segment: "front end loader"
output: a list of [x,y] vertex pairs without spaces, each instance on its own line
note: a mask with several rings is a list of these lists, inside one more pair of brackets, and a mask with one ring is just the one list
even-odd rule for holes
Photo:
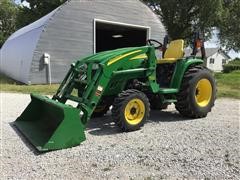
[[[21,115],[15,122],[16,126],[31,143],[40,151],[45,151],[61,149],[77,146],[86,139],[84,131],[89,120],[93,117],[103,116],[108,111],[110,106],[112,106],[112,116],[115,123],[124,131],[132,131],[140,129],[149,115],[150,109],[156,109],[160,110],[167,107],[170,103],[175,103],[176,109],[184,116],[192,118],[204,118],[214,105],[216,90],[215,82],[209,70],[202,66],[203,60],[194,56],[187,57],[183,57],[183,40],[172,41],[164,54],[163,59],[157,59],[155,52],[156,48],[162,47],[161,42],[158,47],[153,47],[153,40],[149,40],[150,45],[141,47],[125,48],[109,51],[101,52],[77,61],[71,65],[71,67],[55,95],[51,98],[41,96],[32,94],[30,103]],[[68,105],[67,101],[74,101],[76,106]]]

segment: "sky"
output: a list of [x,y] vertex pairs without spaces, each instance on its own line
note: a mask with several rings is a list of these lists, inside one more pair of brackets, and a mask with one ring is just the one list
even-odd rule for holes
[[[212,38],[209,41],[205,42],[205,47],[208,48],[214,48],[219,47],[220,49],[220,45],[219,40],[217,36],[217,32],[215,29],[212,34]],[[233,59],[237,57],[239,57],[240,59],[240,52],[238,53],[232,50],[230,51],[229,51],[228,55]],[[22,4],[23,6],[29,6],[29,5],[25,0]],[[21,4],[21,1],[22,0],[16,0],[14,1],[18,4]]]
[[[215,29],[212,33],[212,37],[209,41],[205,42],[205,47],[208,48],[216,48],[216,47],[220,48],[220,44],[219,40],[217,36],[217,32]],[[232,50],[228,52],[228,55],[233,59],[237,57],[240,58],[240,52],[238,53]]]
[[[25,0],[22,4],[24,5],[22,6],[29,6],[29,5]],[[21,4],[21,1],[22,0],[15,0],[15,3],[20,4]]]

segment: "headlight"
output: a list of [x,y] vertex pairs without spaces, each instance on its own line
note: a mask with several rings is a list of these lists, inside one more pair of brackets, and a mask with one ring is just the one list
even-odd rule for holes
[[92,67],[93,70],[95,70],[99,69],[99,64],[95,63],[94,63]]
[[85,62],[83,65],[86,70],[88,67],[88,66]]

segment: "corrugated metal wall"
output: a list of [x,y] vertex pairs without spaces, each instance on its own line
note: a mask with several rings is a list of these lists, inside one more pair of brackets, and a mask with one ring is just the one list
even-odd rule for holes
[[162,40],[165,34],[165,31],[162,24],[158,18],[148,7],[138,0],[122,0],[124,1],[116,0],[90,0],[88,1],[72,0],[61,7],[48,22],[46,27],[40,38],[35,51],[32,63],[30,78],[31,83],[35,84],[38,83],[47,83],[47,76],[46,67],[43,67],[41,63],[41,59],[44,52],[51,54],[51,60],[52,82],[55,83],[61,82],[69,68],[71,63],[76,60],[93,53],[94,45],[94,27],[94,18],[105,20],[144,26],[151,26],[151,38]]
[[57,9],[47,15],[27,26],[22,28],[11,35],[1,48],[0,65],[0,72],[14,79],[24,83],[29,84],[29,77],[31,72],[30,72],[32,64],[33,54],[38,43],[38,41],[46,23],[49,19],[57,10]]

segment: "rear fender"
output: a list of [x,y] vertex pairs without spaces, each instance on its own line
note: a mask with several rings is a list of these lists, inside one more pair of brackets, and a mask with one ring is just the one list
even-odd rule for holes
[[203,64],[204,61],[202,59],[194,58],[187,58],[185,59],[184,59],[177,61],[176,66],[170,86],[172,88],[178,89],[179,90],[181,86],[183,77],[185,73],[190,66],[195,65]]

